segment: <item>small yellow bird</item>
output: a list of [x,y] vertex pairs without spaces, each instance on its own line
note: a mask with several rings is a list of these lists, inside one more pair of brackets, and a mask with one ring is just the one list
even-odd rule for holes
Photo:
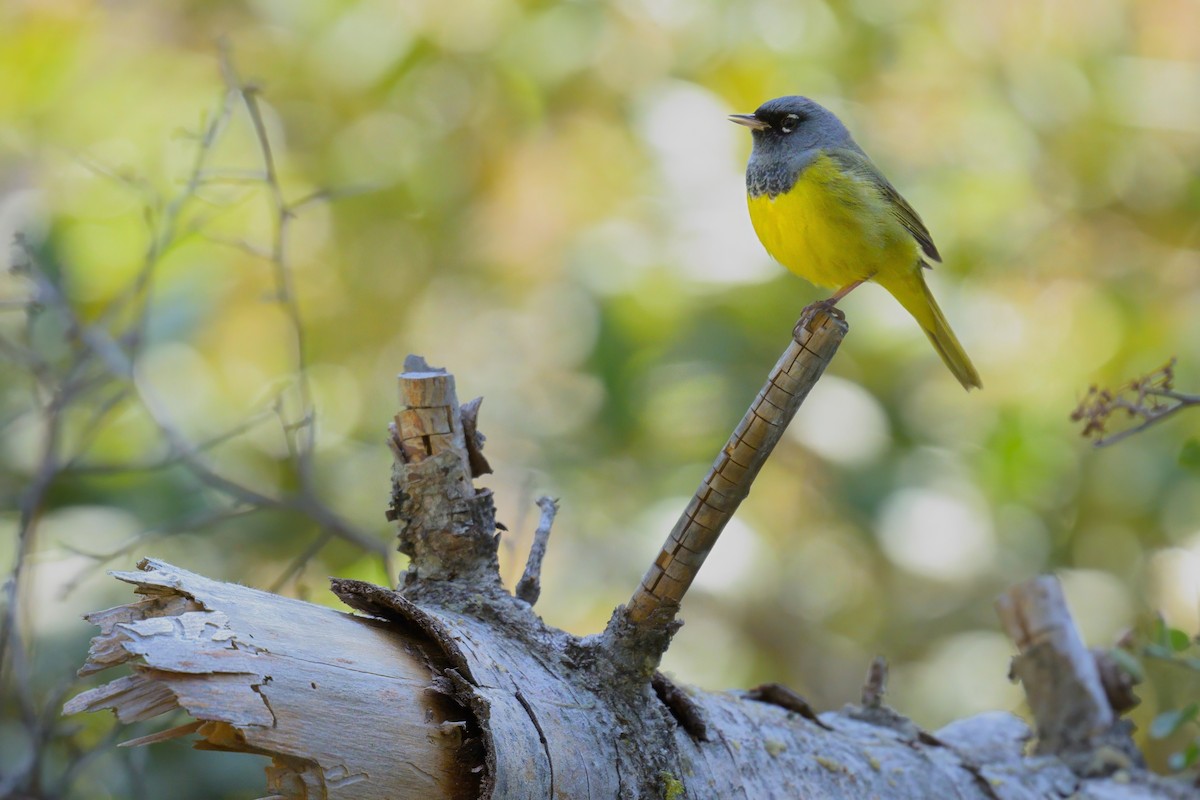
[[787,96],[769,100],[750,115],[729,115],[730,120],[752,129],[753,146],[746,173],[749,211],[755,232],[770,255],[794,273],[820,287],[835,289],[834,295],[818,304],[829,308],[864,281],[872,280],[887,289],[918,322],[949,369],[966,389],[982,386],[978,373],[958,341],[926,285],[922,269],[930,267],[925,259],[942,260],[923,221],[856,143],[842,122],[830,111],[804,96]]

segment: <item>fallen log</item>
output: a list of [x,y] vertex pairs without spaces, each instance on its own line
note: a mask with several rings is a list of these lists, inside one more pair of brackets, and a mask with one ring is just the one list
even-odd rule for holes
[[[66,713],[111,708],[126,723],[183,709],[195,722],[128,743],[143,744],[195,733],[198,747],[268,755],[267,788],[273,798],[631,798],[1047,798],[1181,798],[1195,796],[1184,785],[1148,773],[1096,682],[1095,664],[1079,657],[1053,658],[1072,625],[1063,605],[1022,603],[1020,590],[1000,606],[1020,651],[1014,673],[1025,683],[1040,735],[1033,753],[1025,752],[1033,734],[1022,720],[1006,712],[985,713],[928,733],[884,703],[886,666],[872,664],[861,704],[816,714],[798,694],[773,684],[745,692],[706,692],[679,684],[656,670],[678,623],[679,602],[785,426],[836,350],[847,328],[840,318],[822,310],[803,324],[627,605],[617,608],[606,631],[580,638],[546,625],[533,610],[540,558],[532,559],[517,596],[501,586],[496,557],[498,538],[490,492],[476,489],[471,479],[487,469],[476,427],[477,402],[459,408],[452,376],[412,358],[400,378],[403,404],[388,441],[395,458],[390,516],[411,562],[397,590],[335,578],[331,588],[358,616],[208,579],[150,558],[116,578],[133,584],[143,600],[87,616],[101,628],[82,673],[128,664],[134,673],[71,699]],[[1071,699],[1089,708],[1087,715],[1064,713],[1052,687],[1083,686]],[[1027,609],[1054,606],[1050,617]]]

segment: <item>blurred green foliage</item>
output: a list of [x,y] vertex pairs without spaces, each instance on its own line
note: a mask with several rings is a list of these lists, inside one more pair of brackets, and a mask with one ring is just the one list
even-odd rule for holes
[[1143,681],[1149,674],[1157,688],[1160,711],[1149,724],[1147,732],[1151,740],[1166,741],[1167,767],[1174,771],[1193,770],[1200,761],[1200,702],[1195,698],[1200,698],[1200,636],[1190,636],[1187,632],[1169,625],[1160,617],[1155,617],[1147,624],[1143,624],[1127,644],[1126,656],[1141,656],[1133,665],[1133,674]]
[[[1200,6],[1185,0],[956,3],[943,0],[518,2],[514,0],[261,0],[140,4],[15,0],[0,5],[0,233],[25,232],[83,320],[94,320],[137,276],[148,249],[147,197],[178,195],[193,167],[198,136],[222,104],[217,40],[224,37],[242,74],[257,83],[286,198],[331,190],[331,200],[305,204],[290,225],[289,252],[317,415],[313,478],[328,506],[391,548],[384,516],[390,455],[381,444],[404,354],[414,351],[457,374],[460,396],[486,395],[481,419],[501,518],[512,532],[501,547],[506,579],[515,582],[534,526],[537,493],[562,498],[538,606],[548,622],[579,633],[596,631],[627,596],[786,341],[797,314],[818,293],[768,261],[748,226],[741,175],[750,140],[723,118],[781,94],[805,93],[832,107],[923,216],[946,260],[930,281],[984,379],[985,391],[965,395],[887,293],[867,287],[844,302],[852,334],[701,574],[666,666],[682,680],[713,689],[782,680],[823,708],[851,701],[875,652],[892,659],[891,703],[927,727],[995,707],[1022,711],[1021,693],[1004,678],[1010,649],[991,612],[992,597],[1010,583],[1056,569],[1089,644],[1105,645],[1150,608],[1190,635],[1200,627],[1200,476],[1179,448],[1200,429],[1200,414],[1187,414],[1105,451],[1091,450],[1067,417],[1090,383],[1118,383],[1176,356],[1179,389],[1200,389]],[[295,342],[270,263],[251,251],[270,246],[272,212],[254,132],[244,109],[235,109],[156,269],[138,371],[192,441],[203,441],[265,411],[265,420],[206,454],[219,471],[270,495],[298,481],[272,403],[297,413]],[[78,614],[130,599],[90,555],[122,550],[111,569],[149,553],[214,577],[270,586],[321,533],[305,514],[268,510],[226,518],[219,498],[182,469],[65,473],[49,487],[23,585],[22,623],[36,703],[50,718],[92,632]],[[80,765],[73,797],[157,797],[168,780],[176,797],[242,796],[261,784],[259,759],[195,753],[176,741],[131,753],[109,749]],[[0,361],[0,535],[15,539],[17,500],[37,469],[42,428],[27,362]],[[41,751],[48,783],[114,727],[101,714],[66,721],[49,743],[30,742],[8,672],[0,725],[0,775]],[[160,434],[128,400],[97,425],[85,415],[65,421],[66,449],[94,437],[77,466],[152,463],[166,454]],[[0,336],[67,360],[72,332],[46,314],[27,327],[26,280],[0,277]],[[323,603],[328,573],[387,582],[378,558],[335,538],[284,589]],[[1142,726],[1179,704],[1151,683],[1133,717]],[[1144,741],[1159,768],[1174,750]]]

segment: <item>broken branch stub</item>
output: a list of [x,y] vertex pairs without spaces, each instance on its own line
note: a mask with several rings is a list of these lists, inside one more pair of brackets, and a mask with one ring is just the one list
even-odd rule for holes
[[996,599],[996,609],[1006,631],[1020,652],[1012,660],[1011,675],[1021,682],[1037,725],[1036,752],[1068,757],[1073,753],[1085,753],[1088,759],[1099,744],[1105,742],[1137,757],[1127,732],[1119,724],[1107,697],[1095,657],[1085,646],[1071,617],[1059,581],[1054,576],[1041,576],[1010,588]]
[[849,329],[839,313],[821,309],[801,321],[791,341],[682,514],[630,600],[609,625],[609,635],[615,640],[637,639],[636,650],[657,649],[659,659],[677,625],[674,618],[684,596],[723,529],[749,492],[753,481],[807,395],[823,373]]
[[443,369],[430,367],[420,356],[409,356],[398,379],[402,410],[396,415],[389,444],[395,457],[391,503],[387,516],[397,524],[399,549],[412,559],[404,580],[405,586],[416,588],[424,581],[462,580],[500,590],[493,498],[489,489],[476,489],[471,481],[475,470],[487,466],[479,451],[482,439],[473,428],[480,401],[468,403],[470,430],[464,425],[463,408],[458,405],[454,377]]

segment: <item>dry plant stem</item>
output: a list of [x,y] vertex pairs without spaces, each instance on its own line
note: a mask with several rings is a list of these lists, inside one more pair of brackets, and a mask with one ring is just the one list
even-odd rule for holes
[[997,611],[1007,633],[1020,652],[1012,664],[1012,675],[1021,681],[1037,724],[1038,739],[1037,752],[1060,754],[1089,747],[1093,739],[1109,730],[1114,722],[1114,715],[1107,699],[1095,659],[1084,645],[1070,615],[1058,580],[1052,576],[1042,576],[1009,589],[996,600]]
[[[1093,438],[1094,447],[1105,447],[1135,435],[1173,416],[1184,409],[1200,406],[1200,395],[1183,393],[1174,389],[1176,359],[1172,357],[1160,368],[1134,379],[1115,389],[1101,388],[1093,384],[1071,415],[1071,420],[1083,423],[1082,436]],[[1105,434],[1114,417],[1141,420],[1137,424],[1110,435]]]
[[628,622],[637,627],[654,617],[661,624],[666,616],[672,618],[682,599],[728,521],[749,492],[755,478],[808,393],[822,375],[849,328],[838,313],[819,308],[796,328],[796,335],[770,373],[768,380],[735,430],[668,537],[662,549],[623,612]]
[[551,529],[559,508],[557,500],[544,496],[536,500],[541,513],[539,524],[535,532],[524,572],[515,589],[514,595],[532,605],[536,604],[540,594],[540,575]]
[[1173,402],[1176,405],[1165,405],[1154,409],[1148,412],[1141,409],[1132,409],[1128,404],[1121,404],[1121,408],[1141,414],[1145,418],[1143,422],[1133,427],[1095,441],[1094,446],[1099,448],[1109,446],[1141,432],[1171,417],[1181,410],[1193,407],[1200,406],[1200,395],[1191,395],[1169,390],[1154,389],[1146,391],[1147,395]]

